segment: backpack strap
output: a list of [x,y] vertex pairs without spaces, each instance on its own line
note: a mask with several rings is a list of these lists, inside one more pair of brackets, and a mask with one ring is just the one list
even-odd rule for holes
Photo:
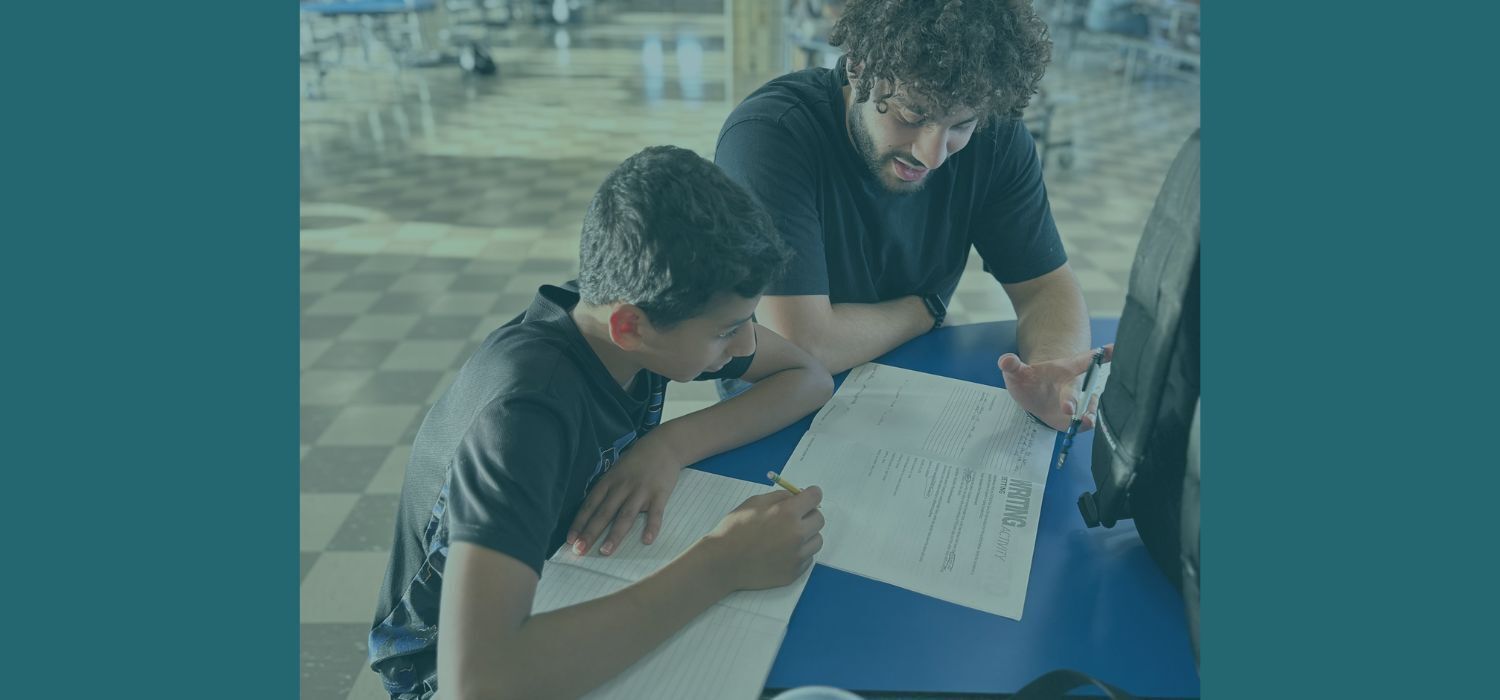
[[1201,663],[1200,652],[1200,568],[1201,534],[1200,526],[1201,462],[1200,438],[1201,398],[1195,406],[1190,430],[1182,495],[1181,538],[1182,589],[1195,661],[1195,665]]

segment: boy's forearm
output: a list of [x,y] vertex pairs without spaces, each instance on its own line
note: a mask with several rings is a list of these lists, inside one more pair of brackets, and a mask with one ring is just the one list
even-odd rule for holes
[[664,423],[656,430],[663,432],[659,439],[667,440],[683,467],[769,435],[822,406],[833,393],[832,381],[828,374],[814,368],[795,368],[781,371],[761,379],[737,396],[709,407]]
[[497,651],[493,664],[482,671],[489,677],[480,682],[452,683],[440,681],[445,699],[464,698],[532,698],[578,697],[609,680],[667,640],[705,610],[733,590],[720,573],[712,551],[698,545],[657,572],[614,594],[528,618],[506,647]]

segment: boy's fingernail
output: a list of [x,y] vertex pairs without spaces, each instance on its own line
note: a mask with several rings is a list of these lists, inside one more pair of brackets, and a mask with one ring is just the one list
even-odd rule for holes
[[654,534],[648,533],[644,536],[643,540],[645,544],[651,544],[654,539]]
[[581,555],[585,553],[585,549],[583,543],[580,541],[578,541],[573,544],[573,552],[577,555]]
[[613,546],[607,543],[601,547],[600,553],[606,556],[611,554],[613,550]]

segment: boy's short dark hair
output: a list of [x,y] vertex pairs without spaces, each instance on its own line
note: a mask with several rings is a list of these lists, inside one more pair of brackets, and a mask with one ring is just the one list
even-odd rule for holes
[[731,291],[747,299],[763,292],[781,272],[790,254],[777,235],[770,217],[751,196],[715,165],[691,151],[673,146],[654,146],[629,157],[605,178],[586,211],[581,235],[579,289],[583,301],[597,305],[620,302],[638,305],[655,325],[665,329],[701,313],[716,293]]
[[[831,31],[828,42],[845,50],[847,61],[863,66],[855,85],[857,102],[869,100],[877,80],[900,82],[906,90],[931,103],[926,105],[934,115],[944,115],[959,107],[972,108],[985,122],[991,117],[1018,119],[1036,91],[1051,56],[1052,45],[1047,28],[1028,0],[851,0]],[[873,95],[877,109],[884,114],[890,93]]]

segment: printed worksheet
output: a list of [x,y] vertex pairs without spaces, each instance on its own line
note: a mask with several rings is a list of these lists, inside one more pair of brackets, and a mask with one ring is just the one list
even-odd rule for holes
[[[810,570],[795,582],[779,588],[733,593],[700,615],[670,639],[615,678],[586,696],[591,699],[652,698],[694,700],[708,697],[758,699],[786,631],[787,624],[810,574]],[[545,563],[533,606],[533,615],[609,595],[653,573],[680,555],[746,499],[775,488],[685,468],[665,512],[662,530],[652,545],[641,544],[644,516],[639,517],[614,554],[606,558],[595,553],[579,557],[564,545]]]
[[832,435],[854,442],[882,445],[979,471],[1043,482],[1056,432],[1034,422],[1003,389],[870,362],[853,370],[836,393],[815,418],[808,434]]
[[817,562],[965,606],[1019,620],[1022,615],[1046,476],[1057,432],[1034,421],[1002,389],[883,365],[867,364],[855,369],[817,417],[782,470],[785,478],[800,486],[819,485],[824,489],[825,545]]

